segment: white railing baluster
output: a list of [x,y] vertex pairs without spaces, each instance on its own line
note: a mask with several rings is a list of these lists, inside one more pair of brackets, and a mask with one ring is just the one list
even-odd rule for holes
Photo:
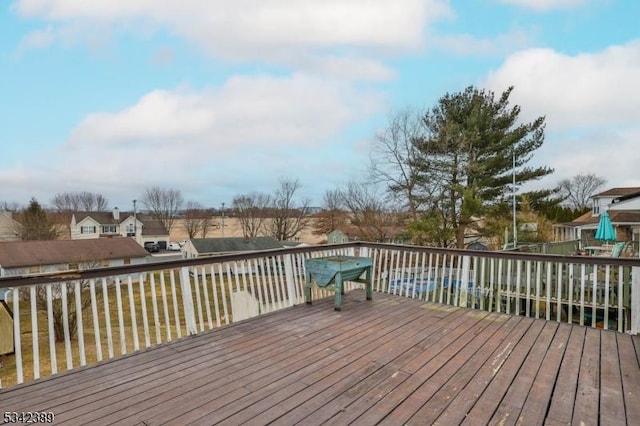
[[[33,378],[37,380],[40,376],[39,342],[38,335],[37,306],[36,293],[36,286],[32,285],[29,289],[30,301],[31,313],[30,311],[31,323],[32,345],[33,369]],[[19,312],[16,313],[19,315]]]
[[137,323],[136,312],[135,299],[133,291],[133,286],[131,274],[127,274],[127,288],[129,301],[130,313],[130,318],[132,331],[133,341],[133,350],[137,351],[140,349]]
[[47,313],[48,332],[49,338],[50,360],[51,370],[51,374],[57,374],[58,371],[57,366],[57,354],[56,349],[55,328],[53,318],[53,305],[52,284],[46,284]]
[[250,275],[250,281],[253,287],[253,275],[255,275],[257,293],[258,295],[258,300],[260,309],[259,313],[261,314],[264,313],[266,303],[263,297],[263,289],[261,281],[261,275],[260,271],[261,271],[258,261],[259,260],[254,257],[253,262],[255,274]]
[[624,325],[623,307],[624,297],[623,287],[624,277],[624,267],[619,265],[618,270],[618,287],[617,292],[618,314],[617,324],[618,324],[617,330],[620,332],[624,331],[623,325]]
[[448,273],[446,278],[448,281],[447,287],[446,288],[446,292],[447,296],[446,303],[447,305],[451,305],[451,298],[452,292],[455,286],[455,284],[453,278],[454,266],[453,268],[454,263],[455,255],[450,255],[449,258],[449,262]]
[[288,306],[293,306],[298,304],[298,300],[296,290],[294,274],[292,258],[292,254],[288,254],[284,256],[284,273],[286,282],[286,286],[288,297]]
[[516,262],[516,283],[515,300],[514,313],[518,316],[521,312],[521,305],[522,283],[522,262],[518,259]]
[[574,294],[574,280],[575,278],[574,273],[575,269],[574,268],[574,264],[570,263],[568,267],[568,283],[567,306],[567,322],[572,325],[573,321],[573,316]]
[[191,289],[191,285],[189,273],[189,267],[180,267],[180,283],[182,295],[184,313],[187,335],[194,335],[198,333],[195,315],[195,310],[193,304],[193,299]]
[[[233,293],[233,281],[231,272],[229,262],[226,262],[225,266],[226,272],[226,281],[228,288],[228,292],[230,298]],[[233,311],[232,313],[231,311],[230,320],[232,323],[235,322],[234,315]]]
[[482,285],[481,285],[483,297],[481,298],[480,309],[484,310],[487,303],[486,298],[487,300],[487,296],[492,297],[486,285],[486,261],[487,259],[483,257],[481,263],[481,277]]
[[609,324],[609,312],[610,300],[609,302],[610,294],[610,278],[611,270],[610,265],[605,265],[605,279],[604,302],[604,320],[603,329],[610,329]]
[[90,300],[93,323],[95,345],[96,349],[96,360],[101,362],[102,358],[102,349],[100,333],[100,327],[95,287],[95,280],[90,278],[89,283]]
[[65,344],[65,352],[66,358],[67,370],[73,369],[73,363],[70,339],[69,316],[67,290],[67,286],[66,282],[60,282],[61,292],[62,313],[63,317],[63,329]]
[[513,260],[508,258],[506,266],[506,287],[507,285],[506,297],[507,301],[506,306],[506,313],[509,314],[511,313],[511,303],[512,293],[513,293],[515,298],[515,293],[517,293],[517,285],[516,287],[516,291],[512,292],[512,284],[513,266]]
[[592,290],[592,297],[591,314],[592,312],[591,319],[591,326],[595,328],[596,322],[596,317],[597,311],[596,307],[597,301],[597,288],[598,278],[597,279],[598,269],[596,265],[593,265]]
[[143,275],[139,273],[138,278],[138,285],[139,289],[141,310],[143,323],[143,328],[146,348],[150,347],[151,343],[150,336],[150,331],[147,312],[146,303],[146,292]]
[[[173,310],[176,327],[177,338],[182,338],[182,322],[180,321],[179,306],[177,298],[177,289],[175,279],[175,270],[171,269],[169,272],[173,304]],[[185,321],[185,323],[185,329],[187,326]]]
[[558,262],[556,272],[557,270],[556,283],[557,281],[556,294],[556,320],[560,323],[562,316],[562,304],[561,306],[562,298],[562,289],[563,267],[563,263]]
[[219,327],[221,326],[220,311],[220,307],[218,297],[218,292],[216,276],[213,263],[210,266],[211,282],[211,286],[213,295],[214,305],[214,310],[216,322],[216,326]]
[[[149,273],[150,281],[150,286],[152,306],[153,320],[156,338],[156,344],[162,343],[161,329],[160,326],[159,312],[158,308],[156,286],[155,277],[155,273]],[[142,281],[142,274],[140,278]]]
[[632,334],[636,334],[640,333],[640,267],[633,265],[631,274],[632,278],[631,287],[631,299],[630,303],[631,311],[631,318],[630,331]]
[[525,315],[530,318],[531,315],[531,292],[532,264],[530,260],[526,260],[526,300]]
[[204,295],[205,310],[207,317],[207,323],[210,330],[213,326],[210,301],[209,296],[207,278],[205,266],[202,266],[201,270],[202,282],[203,295]]
[[585,307],[585,291],[587,283],[586,265],[582,263],[581,267],[580,290],[580,325],[584,325]]
[[429,288],[429,284],[428,280],[425,287],[424,274],[425,274],[426,258],[426,253],[422,251],[421,256],[421,264],[420,285],[420,289],[419,298],[422,300],[423,297],[422,292],[426,290],[425,295],[424,293],[425,299],[428,294]]
[[223,310],[224,316],[223,316],[225,324],[229,324],[230,320],[226,297],[226,291],[224,279],[224,275],[221,263],[218,263],[218,277],[220,281],[220,286],[222,301]]
[[80,366],[86,366],[86,352],[84,342],[84,335],[83,316],[81,287],[80,282],[76,280],[74,283],[75,309],[76,321],[76,334],[78,342],[79,355],[80,361]]
[[14,333],[14,345],[16,369],[17,383],[19,384],[24,382],[24,372],[22,359],[21,338],[22,334],[20,328],[20,321],[19,290],[18,288],[14,288],[12,294],[13,310],[16,314],[13,319]]
[[102,284],[103,301],[105,320],[107,340],[107,347],[109,359],[115,357],[114,352],[113,339],[111,323],[110,310],[108,292],[107,279],[102,277],[101,286]]
[[[193,274],[194,280],[193,287],[195,288],[196,302],[196,306],[198,322],[200,331],[204,331],[204,321],[202,308],[202,304],[200,292],[199,276],[198,272],[197,267],[193,267]],[[228,263],[227,266],[228,269]]]
[[167,341],[172,341],[171,324],[170,316],[169,312],[167,296],[166,288],[165,275],[165,271],[160,271],[159,275],[160,277],[160,281],[161,293],[163,308],[166,332],[166,337]]
[[541,291],[543,290],[541,289],[542,283],[542,262],[537,262],[536,279],[536,318],[540,318],[540,300],[542,296]]
[[550,261],[547,264],[547,270],[546,291],[546,295],[545,307],[546,309],[545,318],[548,322],[551,317],[551,299],[552,277],[552,271],[553,265]]

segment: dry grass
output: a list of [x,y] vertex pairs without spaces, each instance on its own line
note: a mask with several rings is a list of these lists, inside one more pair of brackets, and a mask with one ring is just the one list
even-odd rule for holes
[[[120,286],[122,307],[120,320],[118,313],[117,290],[115,285],[109,285],[107,293],[112,343],[112,354],[116,357],[124,353],[132,353],[136,348],[134,342],[134,330],[137,334],[139,349],[169,340],[169,333],[172,340],[178,338],[178,327],[183,337],[187,334],[178,274],[175,274],[176,297],[179,325],[175,322],[174,299],[170,281],[170,271],[165,271],[165,288],[169,321],[166,322],[161,283],[158,272],[154,275],[155,285],[153,290],[148,276],[144,283],[144,291],[140,290],[139,281],[132,281],[130,293],[127,280],[121,281]],[[86,365],[100,361],[99,352],[104,360],[110,358],[107,334],[107,323],[102,289],[96,285],[96,304],[98,323],[94,325],[93,312],[91,305],[82,312],[82,320]],[[25,382],[34,380],[34,367],[33,334],[30,301],[20,301],[20,339],[24,377]],[[46,311],[39,311],[37,317],[37,337],[39,360],[40,378],[52,375],[52,365],[47,316]],[[67,371],[69,362],[71,368],[76,368],[81,365],[80,340],[77,336],[71,342],[68,355],[64,342],[55,342],[55,355],[58,372]],[[1,356],[0,383],[4,388],[17,384],[16,354]],[[216,326],[214,299],[211,288],[211,280],[209,275],[207,280],[209,304],[211,310],[213,326]],[[216,277],[218,309],[222,318],[224,313],[220,285],[220,277]],[[147,311],[148,327],[146,333],[143,321],[143,308]],[[154,310],[152,302],[154,289],[158,322],[154,320]],[[228,291],[225,291],[228,313],[231,309]],[[203,308],[205,327],[208,327],[206,310]],[[192,282],[192,292],[195,305],[196,299],[195,288]],[[205,300],[200,282],[201,299],[204,306]],[[96,337],[96,327],[99,332],[99,341]],[[227,322],[221,318],[222,324]],[[74,303],[73,299],[68,303]]]

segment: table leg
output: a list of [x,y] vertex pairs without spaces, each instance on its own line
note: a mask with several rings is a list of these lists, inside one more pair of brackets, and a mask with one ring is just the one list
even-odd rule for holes
[[305,300],[307,304],[312,304],[312,294],[311,290],[312,284],[310,274],[307,273],[305,276]]
[[372,300],[372,268],[368,267],[366,271],[365,280],[366,281],[365,285],[366,293],[366,300]]
[[342,273],[338,272],[335,277],[335,293],[334,310],[337,311],[341,311],[342,299],[343,283],[342,279],[341,274]]

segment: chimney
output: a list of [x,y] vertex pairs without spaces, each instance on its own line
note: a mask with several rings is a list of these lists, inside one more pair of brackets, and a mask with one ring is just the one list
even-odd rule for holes
[[120,220],[120,216],[119,211],[117,207],[115,207],[113,211],[113,218],[114,220],[118,221]]

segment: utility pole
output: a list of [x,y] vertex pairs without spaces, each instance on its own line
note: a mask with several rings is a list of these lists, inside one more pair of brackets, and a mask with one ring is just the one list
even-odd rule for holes
[[225,225],[224,220],[224,210],[225,204],[223,201],[221,204],[222,208],[221,209],[221,234],[223,238],[224,236],[224,229]]
[[133,208],[134,226],[134,239],[137,243],[138,240],[137,237],[137,213],[136,204],[137,200],[134,199],[133,202]]
[[514,251],[517,247],[517,234],[516,211],[516,172],[515,147],[514,145],[513,152],[513,198],[512,202],[513,206],[513,245]]

